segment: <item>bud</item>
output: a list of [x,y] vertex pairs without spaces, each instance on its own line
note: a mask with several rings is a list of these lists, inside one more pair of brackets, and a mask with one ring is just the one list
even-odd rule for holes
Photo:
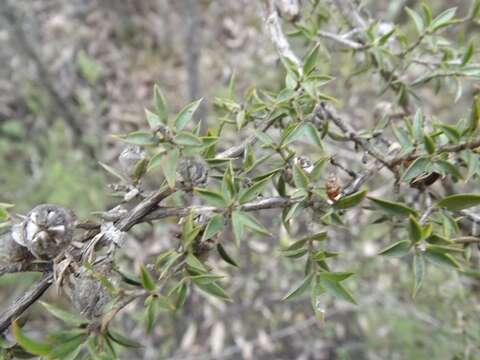
[[189,188],[205,184],[208,178],[208,170],[206,165],[204,161],[199,157],[184,157],[179,163],[177,173],[180,182],[185,186]]
[[313,171],[314,167],[313,164],[310,159],[305,156],[296,156],[294,160],[294,164],[297,165],[308,174],[309,174]]
[[71,243],[73,237],[75,217],[72,211],[55,205],[47,204],[44,204],[34,207],[22,222],[12,226],[12,230],[11,234],[14,240],[20,245],[26,248],[38,259],[49,260],[54,258]]
[[330,174],[325,184],[326,192],[327,195],[330,200],[335,201],[339,199],[341,195],[342,188],[339,180],[335,173],[331,173],[333,174]]

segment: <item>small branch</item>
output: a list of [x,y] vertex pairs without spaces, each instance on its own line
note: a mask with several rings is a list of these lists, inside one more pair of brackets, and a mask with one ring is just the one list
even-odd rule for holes
[[30,263],[21,262],[5,265],[0,267],[0,277],[5,274],[13,273],[26,272],[46,272],[52,270],[52,264],[47,262],[36,262]]
[[454,243],[467,245],[468,244],[472,244],[477,243],[475,244],[480,244],[480,239],[479,237],[471,236],[463,236],[465,237],[460,237],[451,239]]
[[[226,212],[224,208],[209,206],[192,206],[188,207],[168,207],[160,208],[152,212],[142,220],[147,221],[157,220],[169,217],[181,217],[186,216],[191,213],[199,214],[218,213]],[[270,197],[272,198],[267,198],[250,202],[233,207],[232,210],[238,210],[248,212],[267,209],[284,208],[294,204],[303,200],[302,198],[278,197]]]
[[34,303],[37,301],[50,286],[52,283],[54,278],[52,273],[47,273],[24,294],[19,298],[1,315],[0,320],[0,335],[9,327],[13,320],[17,318]]
[[[466,149],[472,149],[480,147],[480,137],[469,141],[454,145],[444,145],[437,148],[435,154],[438,155],[444,153],[457,153]],[[420,154],[410,153],[393,159],[388,162],[389,167],[394,167],[406,161],[413,160],[422,155]]]
[[317,35],[322,38],[324,38],[335,41],[354,50],[365,50],[371,47],[371,46],[372,45],[359,43],[348,39],[341,35],[320,30],[318,32],[317,30]]
[[322,102],[322,117],[333,121],[336,126],[345,134],[348,139],[352,141],[381,163],[389,168],[393,171],[395,171],[393,166],[385,159],[383,155],[373,148],[368,141],[358,135],[356,131],[346,123],[344,121],[336,112],[334,108],[330,105]]
[[274,45],[277,51],[280,56],[288,59],[294,63],[301,74],[302,72],[302,62],[295,54],[291,49],[290,45],[283,31],[281,26],[279,17],[273,0],[268,0],[267,9],[268,14],[265,20],[265,27],[268,33],[270,38]]

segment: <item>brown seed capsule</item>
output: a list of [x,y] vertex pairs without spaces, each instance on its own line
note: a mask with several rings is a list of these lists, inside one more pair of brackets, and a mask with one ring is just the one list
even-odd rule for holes
[[51,204],[44,204],[37,206],[31,210],[25,219],[20,223],[12,226],[11,234],[14,240],[20,245],[25,247],[38,259],[49,260],[54,258],[71,243],[73,237],[75,216],[71,210]]
[[334,201],[338,200],[341,195],[342,188],[339,180],[335,173],[331,173],[333,174],[330,174],[325,184],[326,192],[327,195],[330,200]]

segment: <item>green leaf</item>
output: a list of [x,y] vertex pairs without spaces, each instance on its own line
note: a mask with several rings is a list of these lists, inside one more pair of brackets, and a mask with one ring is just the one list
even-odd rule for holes
[[408,231],[411,242],[414,244],[418,242],[422,239],[423,235],[422,227],[419,222],[418,222],[414,216],[410,215],[409,218],[408,227]]
[[2,208],[0,208],[0,221],[6,221],[9,217],[9,215],[6,209]]
[[260,194],[261,194],[269,182],[271,178],[271,176],[268,177],[255,183],[250,187],[241,192],[239,196],[239,203],[242,204],[254,199]]
[[312,143],[316,145],[321,149],[323,149],[323,144],[319,133],[316,127],[311,123],[306,123],[305,125],[304,132],[307,139]]
[[336,209],[345,209],[357,206],[365,197],[367,193],[367,190],[363,190],[347,196],[345,196],[336,201],[332,206]]
[[231,301],[231,299],[227,292],[217,283],[216,282],[212,282],[206,283],[199,279],[192,278],[193,283],[200,289],[205,292],[213,296],[224,300]]
[[308,238],[305,238],[295,241],[286,248],[282,250],[287,252],[298,250],[302,248],[306,245],[309,240]]
[[290,291],[282,298],[282,301],[291,299],[295,297],[299,296],[305,292],[310,286],[311,283],[314,276],[314,275],[315,274],[311,273],[309,275],[305,277],[301,283]]
[[444,11],[435,18],[433,20],[430,26],[433,30],[437,30],[443,27],[448,25],[450,20],[454,17],[457,9],[458,8],[454,7],[448,9]]
[[135,181],[137,181],[146,173],[149,160],[146,158],[141,158],[135,165],[133,172],[132,177]]
[[480,205],[480,194],[468,193],[463,194],[456,194],[447,196],[438,201],[436,204],[437,207],[441,207],[451,211],[457,211],[466,209]]
[[426,258],[433,263],[437,265],[456,269],[461,269],[461,267],[457,260],[453,258],[450,254],[443,253],[429,249],[427,249],[425,253],[424,253]]
[[425,27],[424,22],[421,16],[416,12],[412,9],[408,7],[405,7],[405,10],[410,17],[411,17],[415,24],[417,30],[420,35],[423,31]]
[[179,154],[178,150],[174,148],[170,150],[165,154],[163,158],[165,160],[160,163],[164,175],[169,187],[173,189],[175,187],[176,179],[176,172],[179,158]]
[[328,238],[328,234],[327,231],[321,231],[321,232],[313,234],[303,238],[302,240],[311,241],[323,241],[327,239]]
[[409,182],[416,177],[425,173],[430,165],[431,163],[430,158],[426,156],[421,156],[423,157],[419,157],[413,161],[404,173],[403,172],[402,180],[406,182]]
[[187,297],[188,291],[188,286],[185,282],[181,282],[177,292],[178,294],[175,303],[175,309],[177,310],[181,308],[185,303]]
[[198,137],[190,133],[186,132],[178,132],[176,136],[175,136],[173,140],[176,144],[184,146],[202,146],[203,144],[202,140]]
[[239,245],[244,234],[244,227],[242,221],[241,211],[235,210],[237,211],[233,211],[231,217],[233,230],[237,246],[239,246]]
[[432,138],[427,134],[425,134],[424,137],[424,144],[425,148],[429,154],[433,154],[435,151],[435,144]]
[[462,58],[461,64],[460,66],[462,67],[466,65],[471,59],[474,53],[474,41],[472,40],[470,40],[469,44]]
[[39,341],[31,338],[25,335],[22,330],[18,324],[15,320],[12,325],[12,331],[15,338],[18,344],[27,351],[32,354],[42,356],[47,356],[52,350],[52,346],[44,342]]
[[203,274],[199,275],[194,275],[189,278],[197,284],[209,284],[217,281],[224,278],[224,276],[223,275],[211,274]]
[[320,45],[318,42],[309,52],[306,56],[304,60],[303,68],[303,72],[304,76],[308,75],[311,71],[315,69],[317,62],[318,57],[318,53]]
[[160,149],[158,153],[153,156],[152,157],[149,161],[147,168],[147,172],[159,166],[161,166],[162,160],[163,162],[163,157],[166,152],[166,150],[162,148],[163,149]]
[[154,97],[155,109],[159,119],[162,123],[167,124],[168,116],[168,109],[166,101],[164,96],[162,92],[159,87],[160,86],[155,85],[154,88]]
[[194,190],[200,198],[206,202],[210,205],[218,207],[223,208],[227,206],[226,200],[224,199],[223,195],[215,191],[208,189],[199,188],[195,188]]
[[69,354],[73,353],[74,351],[79,349],[80,345],[82,345],[87,339],[87,334],[85,333],[69,340],[55,345],[52,350],[48,355],[48,359],[67,359]]
[[198,108],[202,100],[203,99],[200,99],[189,104],[182,109],[177,115],[175,119],[175,130],[180,131],[184,129],[188,122],[192,119],[193,115]]
[[415,253],[413,260],[414,285],[412,295],[413,298],[415,298],[423,283],[424,278],[425,274],[425,261],[424,257],[422,253]]
[[319,276],[321,280],[326,280],[335,282],[339,282],[344,280],[354,275],[354,273],[348,272],[321,272],[320,271]]
[[156,287],[155,281],[154,279],[148,270],[143,266],[141,266],[140,269],[140,280],[143,287],[145,289],[149,291],[154,291]]
[[144,109],[145,111],[147,121],[150,128],[152,130],[156,129],[158,125],[160,125],[162,122],[157,114],[156,114],[152,112],[147,109]]
[[223,246],[222,244],[218,243],[217,246],[217,250],[221,258],[226,262],[231,265],[235,267],[240,267],[236,261],[228,254],[226,250]]
[[298,188],[308,190],[309,180],[307,176],[304,172],[298,165],[294,165],[292,169],[293,180],[296,187]]
[[413,120],[413,124],[412,128],[414,137],[417,141],[421,141],[423,139],[424,131],[423,133],[424,123],[424,119],[422,110],[419,108],[416,112]]
[[401,240],[383,249],[379,252],[379,255],[392,256],[403,256],[409,252],[411,246],[411,242],[406,240]]
[[434,167],[435,171],[443,175],[450,175],[455,179],[460,179],[464,178],[458,167],[451,163],[445,160],[438,160],[434,163]]
[[321,282],[322,286],[326,289],[326,291],[335,297],[339,298],[356,305],[357,303],[352,294],[339,282],[326,280],[322,280]]
[[238,212],[238,216],[239,216],[241,220],[241,224],[246,227],[259,233],[267,236],[271,236],[271,233],[251,215],[245,212]]
[[155,135],[150,132],[142,131],[136,131],[130,133],[126,135],[116,136],[120,139],[125,142],[136,145],[144,146],[153,145],[157,144],[159,140]]
[[123,335],[111,329],[109,329],[107,335],[108,333],[109,338],[113,340],[115,342],[125,347],[130,348],[140,348],[144,346],[142,344]]
[[76,326],[84,325],[84,324],[88,323],[88,320],[80,316],[73,314],[72,314],[53,305],[40,301],[40,304],[48,311],[54,316],[68,324]]
[[194,255],[190,253],[190,254],[187,255],[186,260],[187,265],[188,265],[195,270],[196,270],[199,272],[204,273],[208,270],[207,269],[201,260],[199,259]]
[[395,202],[390,201],[382,199],[370,197],[368,197],[368,199],[384,210],[393,215],[402,215],[407,216],[411,214],[415,216],[419,215],[418,214],[417,211],[401,203]]
[[223,216],[221,215],[214,215],[209,221],[205,229],[204,233],[202,237],[202,241],[207,240],[211,238],[223,229],[224,225]]
[[266,145],[270,145],[274,143],[273,139],[267,134],[258,130],[255,133],[255,135],[262,143]]
[[155,297],[151,294],[145,301],[145,318],[146,332],[149,333],[152,331],[156,316],[156,306]]
[[474,98],[470,114],[469,120],[468,127],[466,131],[467,134],[471,134],[474,133],[477,128],[480,121],[480,95],[475,95]]
[[426,26],[428,26],[430,25],[433,18],[431,8],[426,4],[422,2],[421,5],[422,10],[424,14],[424,17]]
[[128,184],[129,180],[114,168],[108,165],[101,162],[98,163],[109,173],[115,177]]
[[280,145],[280,147],[284,147],[293,142],[303,137],[305,133],[305,128],[306,122],[300,122],[296,127],[292,128],[288,128],[284,131]]

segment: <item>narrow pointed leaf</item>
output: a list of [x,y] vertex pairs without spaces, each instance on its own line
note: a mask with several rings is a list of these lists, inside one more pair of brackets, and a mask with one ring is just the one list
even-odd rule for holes
[[313,272],[303,279],[303,280],[299,285],[294,288],[286,295],[282,298],[282,301],[291,299],[295,297],[299,296],[302,294],[309,288],[311,283],[314,276]]
[[401,203],[389,201],[389,200],[380,199],[378,198],[368,197],[368,199],[384,210],[391,214],[396,215],[402,215],[407,216],[411,214],[416,216],[419,214],[415,210]]
[[221,243],[217,244],[217,250],[221,258],[226,262],[231,265],[235,267],[240,267],[236,261],[229,255]]
[[202,100],[202,99],[196,101],[191,103],[183,108],[177,115],[175,119],[175,130],[180,131],[184,129],[188,122],[192,119],[193,115],[198,108]]
[[332,206],[336,209],[345,209],[357,206],[365,197],[367,193],[367,190],[363,190],[347,196],[345,196],[336,201]]
[[457,211],[466,209],[480,205],[480,194],[468,193],[460,194],[450,195],[443,198],[436,203],[436,207],[441,207],[451,211]]

